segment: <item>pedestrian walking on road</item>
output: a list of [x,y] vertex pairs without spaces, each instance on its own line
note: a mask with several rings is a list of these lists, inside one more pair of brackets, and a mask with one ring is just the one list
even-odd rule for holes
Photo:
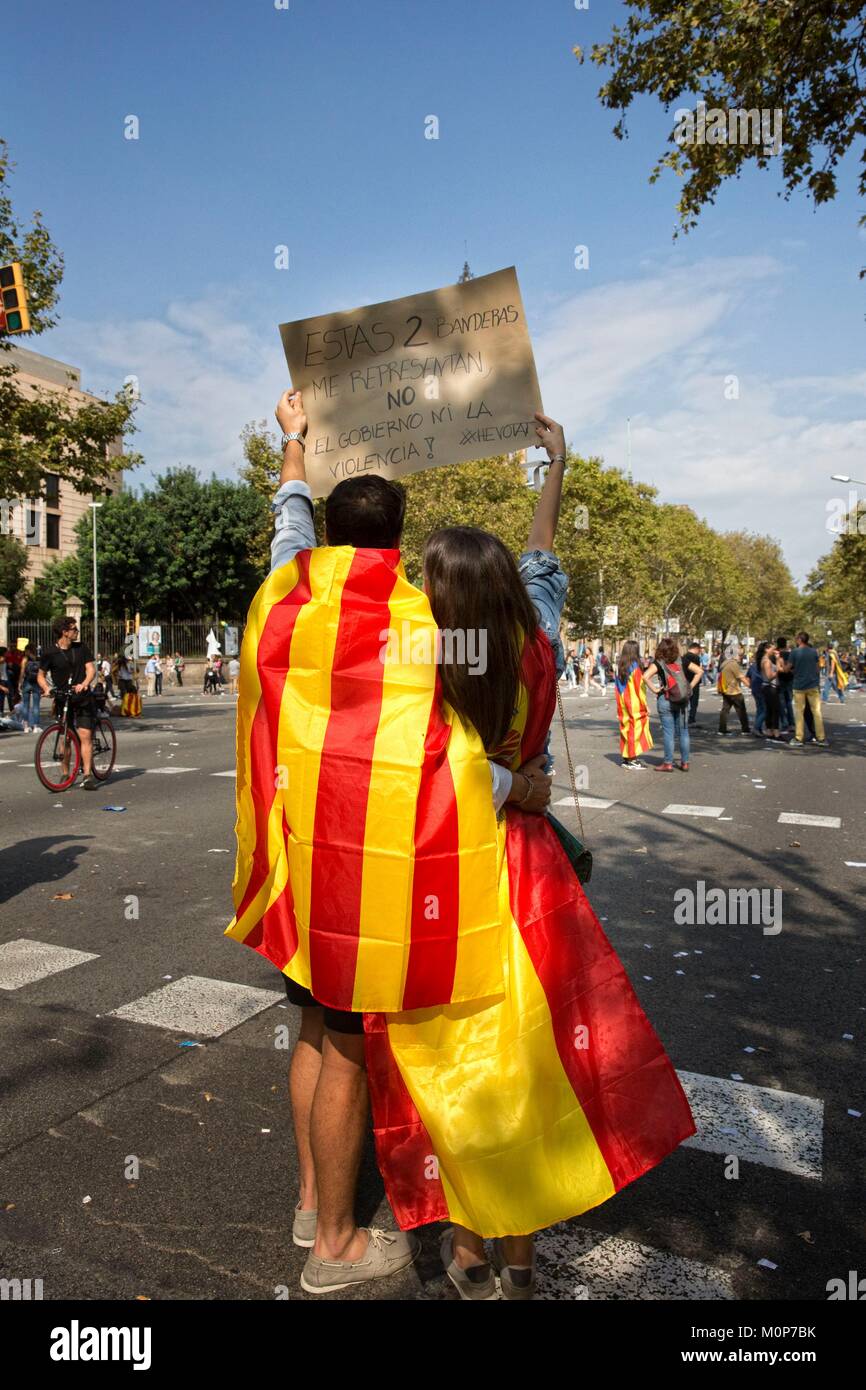
[[156,680],[159,673],[159,666],[158,661],[155,655],[151,655],[146,663],[144,672],[147,684],[146,691],[148,697],[154,696],[156,692]]
[[[688,720],[689,726],[695,726],[697,722],[697,714],[700,696],[700,690],[704,676],[704,668],[701,658],[701,643],[697,640],[693,640],[689,645],[683,659],[684,670],[692,688],[689,707]],[[697,675],[698,680],[692,679]]]
[[727,650],[719,672],[718,688],[722,698],[718,734],[726,736],[729,710],[733,710],[737,713],[741,726],[741,732],[747,736],[750,732],[748,716],[743,691],[749,689],[748,678],[740,663],[742,647],[732,644]]
[[183,673],[185,669],[185,662],[180,653],[176,651],[173,660],[175,677],[176,683],[179,688],[183,688]]
[[701,678],[699,669],[689,681],[684,670],[677,641],[673,637],[665,636],[659,641],[653,661],[645,673],[646,683],[657,697],[657,709],[662,726],[664,746],[664,758],[662,764],[656,764],[654,770],[668,773],[674,770],[675,738],[680,742],[680,770],[685,772],[689,770],[690,744],[687,717],[693,687]]
[[637,641],[625,641],[621,649],[616,672],[615,689],[617,712],[619,720],[620,742],[622,766],[628,770],[645,770],[646,766],[641,760],[640,754],[650,751],[654,744],[650,729],[645,680],[640,660],[640,651]]
[[825,660],[823,685],[821,697],[823,702],[828,702],[831,691],[836,693],[840,703],[845,703],[845,691],[848,681],[839,659],[837,652],[834,648],[827,648],[824,654]]
[[240,674],[240,662],[236,657],[232,657],[228,663],[228,667],[230,690],[230,694],[235,695],[238,691],[238,681]]
[[40,664],[32,644],[28,644],[23,653],[21,672],[21,691],[22,719],[25,732],[37,734],[40,728],[40,717],[41,689],[39,683]]
[[763,684],[763,697],[765,709],[764,736],[770,739],[780,738],[779,719],[778,667],[777,661],[778,651],[772,643],[762,643],[756,652],[755,663],[761,673]]
[[792,734],[794,729],[793,697],[792,693],[793,685],[793,672],[790,662],[790,653],[786,637],[780,636],[775,639],[778,652],[778,658],[777,662],[780,715],[780,729]]
[[824,725],[819,686],[819,655],[817,649],[810,644],[808,634],[802,630],[797,636],[797,645],[790,653],[790,663],[793,673],[793,696],[795,719],[795,736],[789,747],[803,747],[805,730],[804,721],[804,711],[807,705],[814,721],[815,741],[822,746],[828,746]]

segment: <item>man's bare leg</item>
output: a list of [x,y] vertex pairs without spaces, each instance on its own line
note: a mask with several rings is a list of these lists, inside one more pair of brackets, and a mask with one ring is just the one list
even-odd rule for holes
[[91,775],[92,759],[92,734],[90,728],[78,728],[78,732],[81,748],[83,773],[85,777]]
[[368,1099],[363,1035],[336,1033],[325,1028],[321,1070],[312,1105],[310,1137],[318,1191],[318,1220],[314,1255],[327,1260],[353,1261],[362,1258],[369,1238],[357,1228],[354,1213],[355,1194],[366,1126]]
[[322,1067],[323,1027],[323,1010],[318,1007],[304,1007],[301,1011],[301,1027],[291,1060],[289,1074],[289,1089],[298,1159],[300,1183],[299,1206],[302,1211],[315,1211],[318,1205],[317,1183],[310,1140],[310,1125],[312,1106]]
[[483,1238],[468,1228],[454,1223],[453,1230],[453,1258],[459,1269],[463,1269],[487,1263],[488,1259],[485,1249]]

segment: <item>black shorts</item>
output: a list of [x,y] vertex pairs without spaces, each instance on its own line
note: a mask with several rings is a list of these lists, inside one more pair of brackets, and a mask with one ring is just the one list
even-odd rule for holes
[[313,996],[309,990],[292,980],[288,976],[284,976],[287,997],[290,1003],[302,1008],[311,1007],[324,1009],[324,1024],[328,1030],[342,1034],[359,1035],[364,1033],[363,1013],[336,1009],[321,1005]]
[[[93,698],[89,697],[79,703],[75,701],[70,701],[68,709],[68,719],[72,727],[93,730],[96,720],[96,705]],[[59,703],[55,706],[55,713],[59,717],[61,707]]]

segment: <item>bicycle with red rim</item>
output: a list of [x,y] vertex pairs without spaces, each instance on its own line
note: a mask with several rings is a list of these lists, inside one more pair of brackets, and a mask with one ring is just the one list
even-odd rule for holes
[[75,724],[75,710],[88,703],[93,713],[91,774],[100,782],[107,781],[115,765],[117,745],[116,732],[106,709],[106,697],[104,693],[89,691],[74,694],[71,680],[64,692],[58,694],[58,712],[55,721],[45,728],[37,743],[35,753],[35,767],[41,783],[51,792],[61,792],[73,786],[81,766],[81,743]]

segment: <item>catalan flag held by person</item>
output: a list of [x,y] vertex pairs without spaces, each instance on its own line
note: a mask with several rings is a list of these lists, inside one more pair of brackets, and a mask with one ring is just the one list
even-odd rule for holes
[[426,596],[407,582],[398,551],[329,546],[301,552],[270,575],[252,603],[241,656],[237,736],[237,867],[233,889],[236,914],[226,933],[256,950],[325,1005],[344,1010],[396,1011],[502,995],[503,987],[497,890],[497,837],[489,768],[479,736],[438,703],[435,625]]

